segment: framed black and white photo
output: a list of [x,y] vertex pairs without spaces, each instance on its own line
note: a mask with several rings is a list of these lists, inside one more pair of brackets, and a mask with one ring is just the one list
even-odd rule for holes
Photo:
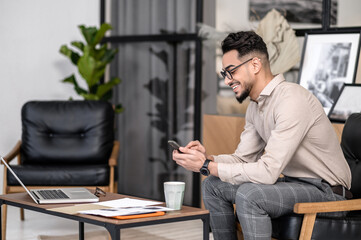
[[[273,9],[275,9],[284,15],[288,22],[297,23],[301,23],[322,24],[322,10],[323,0],[271,0],[249,0],[249,21],[257,21],[263,18],[267,13]],[[338,0],[330,0],[330,21],[331,25],[337,25],[337,20]]]
[[330,111],[328,116],[331,121],[333,122],[337,122],[344,123],[347,119],[352,113],[361,112],[361,84],[345,84],[342,88],[338,98],[337,98]]
[[327,115],[339,94],[342,87],[345,83],[354,83],[355,79],[358,61],[360,44],[360,33],[320,33],[318,34],[306,34],[304,44],[299,74],[299,84],[313,93],[319,100],[323,106]]

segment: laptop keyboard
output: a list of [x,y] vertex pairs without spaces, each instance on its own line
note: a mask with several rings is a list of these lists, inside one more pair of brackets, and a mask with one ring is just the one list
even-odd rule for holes
[[37,193],[38,193],[45,199],[68,199],[69,197],[61,190],[38,190]]

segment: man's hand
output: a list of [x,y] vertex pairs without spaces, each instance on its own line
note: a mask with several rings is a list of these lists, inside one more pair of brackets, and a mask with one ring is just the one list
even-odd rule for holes
[[189,143],[184,147],[180,147],[181,154],[177,151],[173,151],[173,160],[179,165],[183,167],[188,170],[195,172],[199,172],[199,171],[203,164],[206,159],[206,152],[204,146],[198,141],[192,141]]
[[192,141],[188,143],[185,147],[186,148],[196,150],[204,154],[205,157],[207,158],[205,147],[197,140],[196,141]]
[[[179,165],[183,167],[188,170],[195,172],[199,172],[200,169],[204,163],[204,162],[207,158],[206,150],[202,144],[198,141],[192,141],[189,143],[184,147],[180,147],[179,149],[181,153],[176,150],[173,151],[173,160]],[[214,160],[213,156],[208,156],[208,159],[212,160],[209,164],[208,167],[210,174],[218,177],[218,165],[213,160]]]

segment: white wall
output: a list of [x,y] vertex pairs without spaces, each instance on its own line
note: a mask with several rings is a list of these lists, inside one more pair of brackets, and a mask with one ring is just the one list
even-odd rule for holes
[[357,26],[357,27],[361,26],[361,16],[360,12],[361,8],[361,1],[357,0],[339,0],[338,3],[338,20],[337,25],[340,27],[350,27]]
[[[0,109],[1,113],[0,122],[0,155],[6,155],[21,137],[21,124],[20,111],[23,104],[30,100],[66,100],[71,96],[78,99],[71,85],[61,83],[61,80],[77,70],[63,55],[57,52],[62,44],[67,44],[74,40],[81,40],[81,36],[77,26],[81,24],[99,26],[100,14],[99,0],[61,0],[56,1],[42,0],[0,0],[0,7]],[[0,179],[2,179],[3,167],[0,171]],[[0,189],[2,190],[2,183]]]

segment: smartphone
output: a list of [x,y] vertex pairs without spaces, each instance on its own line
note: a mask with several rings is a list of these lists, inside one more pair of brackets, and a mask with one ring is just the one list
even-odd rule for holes
[[181,151],[179,149],[180,146],[176,141],[172,140],[168,140],[168,144],[174,148],[176,150],[181,153]]

